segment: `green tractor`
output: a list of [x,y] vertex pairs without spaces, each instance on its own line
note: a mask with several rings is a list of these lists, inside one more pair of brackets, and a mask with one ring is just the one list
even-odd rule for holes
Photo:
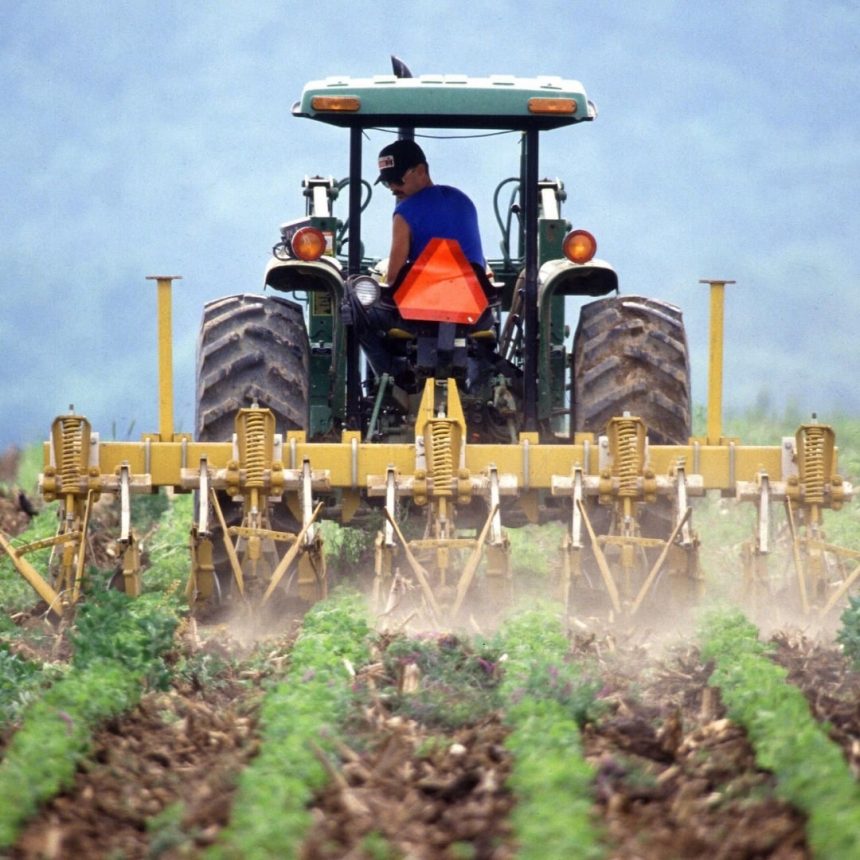
[[[354,488],[389,512],[378,543],[377,576],[387,584],[397,566],[397,551],[405,552],[413,571],[430,555],[426,592],[447,588],[460,608],[465,588],[453,573],[452,549],[466,549],[470,583],[483,546],[490,551],[489,580],[506,589],[507,545],[502,526],[570,517],[571,498],[554,497],[546,480],[543,489],[500,474],[497,466],[525,439],[565,477],[583,454],[564,447],[603,433],[610,419],[633,415],[639,422],[620,429],[631,457],[644,459],[644,426],[651,444],[686,445],[691,432],[689,369],[683,321],[678,308],[654,299],[618,296],[618,276],[609,264],[594,257],[597,242],[586,230],[574,230],[561,211],[567,194],[561,180],[541,178],[539,160],[540,134],[595,120],[597,110],[578,81],[558,78],[414,76],[394,57],[394,73],[366,79],[339,77],[308,83],[292,113],[349,131],[349,177],[311,176],[303,180],[304,215],[283,225],[265,272],[265,286],[293,298],[242,293],[206,305],[198,352],[197,440],[225,442],[232,438],[237,410],[254,405],[272,411],[277,428],[303,431],[302,442],[340,444],[345,431],[378,448],[366,454]],[[511,134],[519,139],[519,159],[499,182],[492,200],[501,255],[489,261],[489,278],[462,266],[456,250],[437,249],[435,262],[415,261],[413,276],[386,284],[384,255],[366,253],[361,220],[375,189],[363,170],[366,139],[379,140],[372,153],[398,137],[409,138],[426,130],[465,136]],[[377,336],[396,361],[400,372],[374,374],[360,347],[357,321],[364,309],[385,305],[388,323]],[[597,530],[637,532],[638,510],[605,508],[591,513]],[[308,504],[276,507],[271,513],[274,528],[295,533],[308,518]],[[395,520],[415,504],[425,509],[421,541],[403,539]],[[335,492],[324,494],[322,516],[352,517],[361,505]],[[411,474],[391,473],[391,446],[414,448]],[[663,540],[672,530],[673,500],[657,503],[654,529]],[[466,462],[466,449],[483,452],[480,481]],[[571,310],[579,315],[571,350],[568,346]],[[225,522],[232,526],[246,515],[235,506]],[[486,537],[457,537],[467,527]],[[226,512],[232,510],[226,493],[220,494]],[[336,212],[345,195],[346,213]]]
[[[265,274],[265,286],[301,301],[302,307],[257,296],[224,298],[207,306],[200,344],[198,433],[201,438],[229,439],[235,409],[253,399],[270,407],[283,425],[307,430],[309,440],[331,438],[343,428],[361,429],[366,438],[381,441],[401,439],[414,425],[416,394],[432,370],[437,378],[458,367],[456,352],[477,353],[481,340],[491,340],[496,360],[481,389],[464,395],[464,406],[472,430],[483,443],[513,441],[520,430],[539,432],[542,441],[571,440],[576,430],[602,431],[607,419],[628,410],[645,418],[653,438],[662,443],[685,443],[690,434],[689,374],[683,325],[678,309],[660,301],[614,297],[579,308],[579,321],[571,355],[566,345],[572,299],[617,295],[619,279],[610,265],[592,257],[597,246],[586,231],[573,231],[560,210],[567,196],[562,181],[539,178],[539,133],[595,119],[596,111],[579,82],[555,78],[517,79],[508,77],[404,76],[403,64],[395,63],[396,75],[362,79],[336,78],[308,83],[293,114],[350,130],[350,175],[342,180],[317,175],[304,180],[305,216],[284,225]],[[493,318],[490,329],[454,332],[459,350],[430,350],[438,361],[419,363],[420,341],[446,335],[427,331],[434,326],[394,325],[387,342],[414,370],[408,385],[363,376],[358,338],[343,318],[343,309],[356,297],[359,303],[398,302],[389,286],[379,283],[385,257],[365,253],[361,216],[371,201],[374,187],[361,172],[365,138],[379,129],[380,145],[417,128],[463,133],[508,131],[521,140],[516,175],[501,180],[492,200],[502,256],[489,260],[494,278],[487,295]],[[234,351],[222,349],[225,332],[237,333]],[[347,195],[347,217],[336,217],[336,204]],[[447,279],[447,289],[457,294],[457,280]]]

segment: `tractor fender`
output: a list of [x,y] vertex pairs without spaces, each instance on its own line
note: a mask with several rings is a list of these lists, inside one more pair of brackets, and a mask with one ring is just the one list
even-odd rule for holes
[[265,270],[264,284],[276,290],[287,292],[329,292],[338,307],[344,294],[345,284],[342,265],[336,258],[327,256],[315,261],[306,261],[295,259],[282,260],[276,257],[270,259]]
[[565,259],[553,259],[543,264],[540,269],[539,278],[539,300],[541,305],[555,295],[569,295],[602,296],[618,290],[618,277],[611,265],[602,260],[594,259],[586,264],[578,264]]

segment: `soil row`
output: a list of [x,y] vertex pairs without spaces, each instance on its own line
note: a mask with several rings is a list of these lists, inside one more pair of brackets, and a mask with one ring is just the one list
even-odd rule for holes
[[[759,769],[744,730],[725,718],[718,691],[708,685],[710,671],[694,647],[680,643],[665,653],[655,644],[616,641],[611,635],[592,633],[573,638],[573,658],[592,667],[601,680],[599,716],[582,729],[583,752],[594,768],[594,812],[611,858],[808,857],[803,814],[775,796],[773,775]],[[232,659],[217,637],[194,647],[224,658],[221,674],[177,679],[169,692],[148,694],[134,712],[115,719],[100,730],[90,760],[80,770],[73,788],[50,803],[26,829],[11,857],[200,857],[228,821],[237,775],[258,751],[256,720],[266,671]],[[301,853],[305,857],[509,858],[517,855],[509,814],[517,801],[506,785],[513,763],[504,743],[509,729],[497,711],[468,726],[443,726],[404,716],[383,694],[367,696],[351,718],[347,742],[339,744],[338,758],[324,757],[329,782],[313,801],[313,825]],[[785,632],[776,636],[776,657],[808,699],[816,719],[826,723],[856,774],[860,749],[860,678],[834,648]],[[358,669],[357,679],[384,691],[382,662]],[[274,665],[289,658],[286,638],[268,650]],[[418,677],[405,682],[415,696],[433,679]]]

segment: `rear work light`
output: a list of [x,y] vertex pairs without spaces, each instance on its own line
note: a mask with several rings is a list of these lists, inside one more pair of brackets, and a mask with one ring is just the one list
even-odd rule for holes
[[365,275],[361,275],[350,281],[354,293],[358,301],[363,307],[367,307],[375,303],[380,298],[381,290],[379,283],[372,277]]
[[323,112],[356,112],[360,110],[361,104],[361,99],[357,96],[353,96],[344,95],[340,96],[314,96],[311,100],[311,106],[313,110]]
[[294,233],[290,241],[292,251],[296,258],[306,261],[316,261],[325,253],[327,243],[324,234],[318,228],[306,226],[301,228]]
[[566,235],[563,241],[562,247],[564,255],[572,262],[582,264],[589,262],[595,255],[597,248],[597,244],[593,235],[587,231],[583,230],[573,230]]

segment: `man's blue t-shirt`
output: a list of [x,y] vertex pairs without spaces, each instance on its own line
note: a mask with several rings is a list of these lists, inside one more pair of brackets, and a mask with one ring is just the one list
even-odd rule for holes
[[410,227],[411,235],[409,261],[414,261],[432,238],[456,239],[468,260],[483,267],[485,263],[480,237],[476,208],[468,196],[458,189],[444,185],[432,185],[399,202],[395,208],[395,214],[401,215]]

